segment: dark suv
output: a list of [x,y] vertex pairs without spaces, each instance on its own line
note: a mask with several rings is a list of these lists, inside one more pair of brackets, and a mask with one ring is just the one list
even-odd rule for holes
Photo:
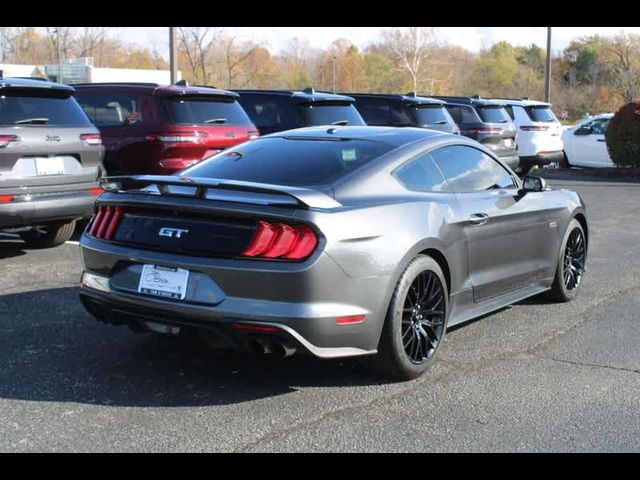
[[110,175],[147,173],[170,174],[183,169],[225,149],[258,136],[258,131],[237,101],[238,95],[232,92],[201,86],[189,86],[184,82],[169,86],[147,83],[102,83],[74,85],[76,89],[76,98],[89,117],[100,130],[106,148],[105,167]]
[[499,158],[513,169],[519,168],[520,161],[517,152],[515,139],[516,135],[516,128],[510,117],[506,111],[504,102],[484,99],[477,96],[471,97],[436,96],[435,98],[445,101],[447,109],[461,130],[461,134],[481,143],[495,153]]
[[302,91],[282,90],[233,90],[240,94],[239,102],[262,134],[267,134],[309,126],[338,125],[360,126],[367,125],[353,105],[355,101],[352,97],[322,92],[317,92],[309,88]]
[[55,246],[67,241],[73,234],[76,220],[92,214],[96,195],[103,192],[98,183],[103,172],[102,163],[104,152],[99,132],[91,123],[72,95],[74,91],[71,87],[37,79],[3,78],[0,70],[0,229],[18,233],[29,247],[43,248]]
[[349,93],[348,95],[356,99],[355,106],[368,125],[373,126],[408,127],[418,127],[441,131],[454,134],[460,134],[460,130],[446,108],[446,102],[428,97],[419,97],[415,93],[403,95],[360,93]]

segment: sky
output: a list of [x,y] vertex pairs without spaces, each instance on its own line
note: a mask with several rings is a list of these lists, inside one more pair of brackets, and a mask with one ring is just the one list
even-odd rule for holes
[[[336,38],[346,38],[362,49],[380,38],[380,32],[388,27],[224,27],[225,32],[247,39],[263,42],[273,51],[277,52],[284,47],[289,39],[295,36],[307,39],[312,47],[325,48]],[[497,41],[506,40],[516,45],[527,45],[535,43],[546,49],[546,27],[439,27],[439,37],[450,44],[458,45],[475,52],[484,47],[489,47]],[[592,34],[611,35],[621,32],[640,34],[640,27],[552,27],[552,50],[559,51],[565,48],[573,38]],[[156,46],[161,53],[168,55],[168,27],[117,27],[123,39],[145,46]]]

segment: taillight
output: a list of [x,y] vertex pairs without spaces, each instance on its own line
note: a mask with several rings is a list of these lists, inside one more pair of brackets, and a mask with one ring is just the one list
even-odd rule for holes
[[274,259],[278,258],[292,260],[300,260],[309,256],[316,248],[318,241],[316,234],[311,228],[305,225],[293,226],[281,223],[272,223],[265,221],[259,221],[255,232],[248,246],[241,254],[246,257],[252,257]]
[[477,135],[481,134],[484,135],[501,135],[503,134],[503,130],[502,128],[494,127],[483,127],[479,128],[474,128],[468,129],[469,133]]
[[88,190],[89,194],[95,196],[97,196],[105,192],[104,191],[101,187],[96,187]]
[[80,138],[86,145],[93,146],[97,146],[102,145],[102,141],[101,136],[100,134],[82,134],[81,133]]
[[104,206],[100,206],[96,215],[93,220],[89,233],[90,235],[100,239],[108,240],[112,240],[115,236],[118,227],[124,215],[124,210],[120,207]]
[[19,141],[19,137],[15,135],[0,135],[0,148],[2,148],[7,147],[10,143]]
[[355,315],[353,316],[348,316],[340,317],[336,318],[336,324],[341,325],[347,325],[358,324],[363,323],[365,319],[365,315]]
[[196,131],[191,133],[165,133],[154,135],[148,135],[144,138],[148,141],[159,141],[163,143],[197,143],[209,135],[205,132],[200,132]]
[[14,197],[13,195],[0,195],[0,203],[8,203],[12,201],[13,201]]
[[271,333],[278,333],[279,329],[278,328],[266,325],[262,325],[245,323],[231,323],[231,328],[238,330],[251,331],[249,332]]
[[548,131],[550,127],[548,126],[539,126],[529,125],[527,126],[520,126],[520,129],[527,132],[532,131]]

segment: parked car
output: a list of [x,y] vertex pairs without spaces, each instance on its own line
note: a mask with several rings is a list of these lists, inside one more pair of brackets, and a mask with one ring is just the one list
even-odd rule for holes
[[102,163],[104,152],[99,132],[91,123],[73,97],[74,88],[46,81],[3,77],[0,70],[0,229],[18,233],[29,247],[39,248],[52,247],[66,242],[73,234],[77,219],[92,216],[96,195],[102,192],[99,182],[103,172]]
[[355,107],[369,126],[416,127],[432,129],[454,134],[460,134],[460,129],[446,109],[444,101],[431,98],[418,96],[414,93],[405,95],[348,93],[348,95],[356,99]]
[[302,91],[282,90],[233,90],[240,95],[239,102],[263,135],[310,126],[333,125],[341,125],[360,126],[366,123],[353,105],[355,101],[352,97],[323,92],[317,92],[310,87]]
[[435,98],[444,100],[450,114],[459,127],[462,135],[474,139],[492,151],[503,161],[513,169],[518,169],[520,164],[515,140],[516,134],[516,127],[504,108],[505,104],[503,102],[485,99],[478,97],[462,97],[436,96]]
[[610,113],[601,114],[588,118],[577,125],[566,130],[562,134],[562,139],[564,146],[564,157],[560,164],[567,169],[571,166],[592,167],[615,167],[608,153],[605,138],[605,133],[611,119],[614,115]]
[[84,266],[80,295],[85,308],[99,320],[114,324],[127,324],[136,329],[175,334],[192,327],[220,337],[218,343],[286,356],[298,352],[324,358],[375,355],[370,361],[382,371],[403,379],[418,377],[430,366],[448,328],[548,290],[559,301],[570,301],[577,293],[585,270],[588,230],[584,203],[575,192],[548,189],[543,178],[527,177],[521,181],[492,151],[467,138],[416,128],[348,127],[314,127],[262,137],[215,156],[175,176],[138,176],[109,182],[109,190],[97,200],[97,214],[81,238]]
[[228,91],[202,86],[190,86],[182,82],[176,85],[162,86],[152,83],[99,83],[75,85],[77,99],[89,117],[100,130],[106,148],[105,165],[109,174],[170,174],[183,169],[227,148],[257,137],[258,131],[236,100],[238,95]]
[[517,128],[516,141],[520,163],[520,173],[525,175],[534,167],[540,167],[554,163],[560,164],[563,158],[562,125],[555,115],[551,108],[551,104],[523,98],[519,100],[509,99],[495,99],[505,103],[505,109]]

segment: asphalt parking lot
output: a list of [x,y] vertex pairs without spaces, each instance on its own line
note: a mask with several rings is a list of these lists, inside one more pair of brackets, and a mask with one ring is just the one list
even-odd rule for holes
[[77,298],[80,263],[78,246],[71,243],[53,250],[22,250],[20,241],[3,236],[0,243],[0,451],[483,451],[640,451],[640,217],[640,184],[551,174],[550,184],[578,190],[587,203],[591,229],[588,271],[576,302],[558,305],[536,297],[449,332],[437,364],[424,378],[409,383],[389,383],[364,370],[357,361],[323,361],[306,358],[280,359],[210,352],[197,343],[131,333],[127,328],[101,325],[84,312]]

